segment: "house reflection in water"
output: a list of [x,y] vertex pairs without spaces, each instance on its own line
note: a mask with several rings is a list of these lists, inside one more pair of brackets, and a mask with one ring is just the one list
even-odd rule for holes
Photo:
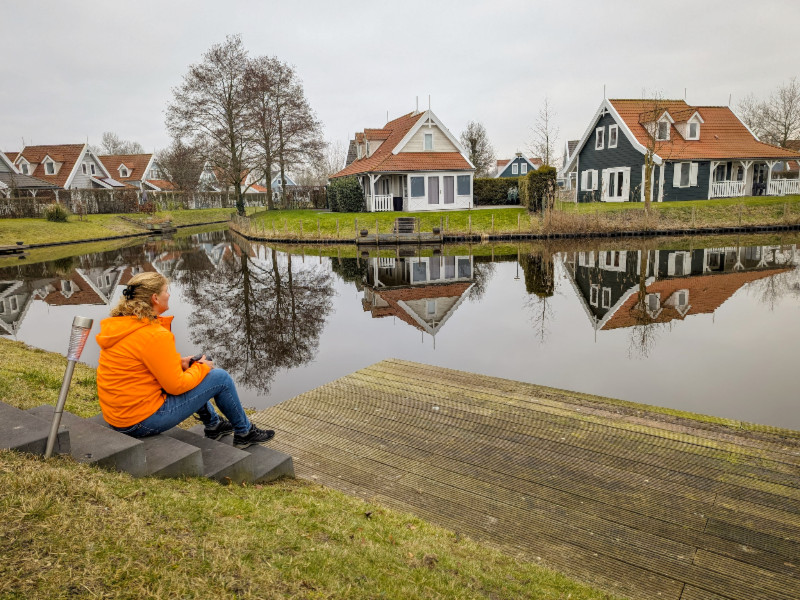
[[363,309],[370,312],[373,318],[393,316],[434,337],[463,301],[474,282],[473,260],[471,256],[447,256],[435,255],[430,257],[388,258],[369,258],[362,302]]
[[782,246],[725,247],[693,250],[615,250],[570,253],[565,260],[568,275],[595,330],[609,330],[642,324],[640,297],[644,291],[644,309],[648,323],[667,323],[676,319],[682,320],[691,314],[711,314],[745,284],[777,275],[788,271],[798,264],[796,245]]

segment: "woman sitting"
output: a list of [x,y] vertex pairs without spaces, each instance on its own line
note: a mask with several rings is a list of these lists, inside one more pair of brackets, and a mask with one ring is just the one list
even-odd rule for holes
[[[169,307],[168,279],[157,273],[146,272],[133,276],[123,292],[123,297],[111,313],[111,317],[103,320],[96,339],[101,349],[97,371],[98,396],[104,418],[113,429],[137,438],[158,434],[175,426],[196,412],[204,425],[206,437],[216,439],[234,432],[234,445],[241,448],[271,440],[275,431],[260,429],[250,422],[241,405],[233,380],[225,370],[216,368],[205,356],[196,361],[178,354],[171,328],[172,317],[161,316]],[[227,419],[220,418],[209,401],[215,399],[217,406]]]

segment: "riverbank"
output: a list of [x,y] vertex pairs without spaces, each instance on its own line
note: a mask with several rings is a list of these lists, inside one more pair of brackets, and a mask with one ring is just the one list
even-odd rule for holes
[[[400,599],[521,598],[610,600],[614,597],[571,581],[561,575],[407,514],[303,480],[284,480],[264,486],[224,487],[204,479],[170,480],[138,479],[85,466],[63,457],[47,460],[0,450],[0,518],[4,523],[4,535],[0,537],[0,598],[57,598],[88,597],[152,599],[179,597],[261,599],[307,598]],[[56,401],[66,359],[0,338],[0,400],[22,408]],[[86,417],[97,412],[93,368],[78,364],[66,409]]]

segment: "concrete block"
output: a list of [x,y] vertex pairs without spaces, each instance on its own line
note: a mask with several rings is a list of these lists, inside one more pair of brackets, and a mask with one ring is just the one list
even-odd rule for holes
[[[145,475],[159,477],[194,477],[203,475],[203,463],[201,450],[195,446],[184,443],[171,437],[160,435],[156,435],[138,439],[144,446],[146,465]],[[87,420],[102,426],[109,427],[101,414]]]
[[[253,445],[239,450],[249,453],[253,459],[251,464],[252,472],[252,481],[258,483],[268,482],[277,479],[282,476],[295,477],[292,456],[262,445]],[[232,447],[233,441],[233,435],[228,435],[217,441]],[[203,425],[198,425],[188,430],[200,436],[204,435]]]
[[[0,449],[9,449],[41,455],[45,453],[47,441],[52,421],[51,419],[43,419],[22,410],[0,402]],[[53,452],[59,454],[70,454],[70,437],[66,427],[61,423]]]
[[[70,437],[70,453],[76,461],[125,472],[137,477],[146,475],[146,463],[144,447],[141,441],[114,431],[105,426],[87,420],[66,411],[63,414],[61,423],[68,429]],[[27,410],[32,415],[47,420],[53,419],[54,406],[43,405]]]
[[184,429],[174,428],[160,435],[171,437],[185,443],[195,446],[201,450],[204,469],[203,475],[224,483],[229,481],[235,483],[248,482],[252,481],[252,466],[253,459],[250,454],[217,441],[208,439]]

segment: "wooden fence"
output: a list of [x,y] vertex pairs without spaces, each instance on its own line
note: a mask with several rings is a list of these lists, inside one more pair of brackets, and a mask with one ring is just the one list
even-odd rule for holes
[[[236,201],[234,192],[197,191],[193,192],[148,191],[144,195],[137,188],[109,189],[85,189],[38,192],[35,196],[15,196],[7,198],[0,196],[0,218],[40,218],[46,206],[58,203],[75,215],[147,212],[212,208],[235,208]],[[273,193],[273,205],[279,209],[321,209],[327,207],[327,195],[325,186],[298,186],[287,189],[286,202]],[[266,207],[268,203],[268,193],[248,193],[244,195],[245,207]]]

